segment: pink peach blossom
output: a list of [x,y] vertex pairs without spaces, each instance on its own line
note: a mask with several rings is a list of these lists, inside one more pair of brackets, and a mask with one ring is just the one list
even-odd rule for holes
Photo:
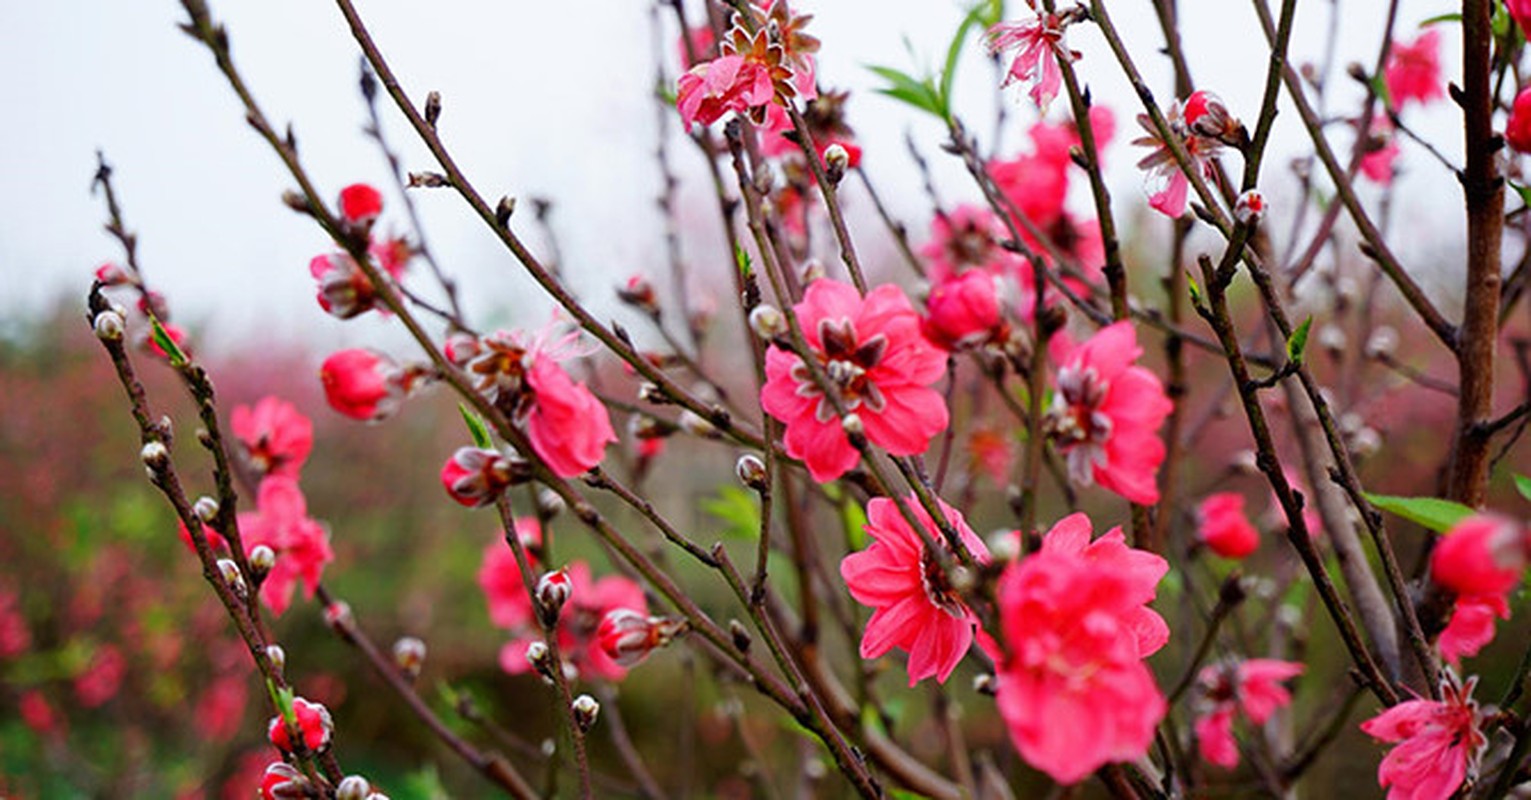
[[1202,693],[1201,712],[1195,724],[1198,746],[1202,756],[1207,762],[1228,769],[1236,767],[1239,761],[1239,753],[1233,732],[1234,713],[1240,710],[1253,725],[1263,725],[1279,709],[1291,703],[1291,694],[1282,683],[1304,672],[1303,664],[1270,659],[1250,659],[1210,665],[1198,673],[1198,682]]
[[[630,579],[619,575],[611,575],[593,581],[589,565],[578,560],[567,567],[571,590],[570,597],[559,618],[557,631],[559,648],[565,660],[583,676],[603,680],[620,681],[626,674],[626,668],[603,647],[599,633],[602,621],[613,611],[624,608],[647,617],[648,611],[647,602],[641,587]],[[522,628],[520,636],[502,647],[499,659],[502,669],[511,674],[522,674],[531,668],[525,656],[530,643],[543,639],[541,629]]]
[[1432,26],[1411,43],[1393,41],[1388,62],[1384,70],[1384,77],[1392,102],[1401,111],[1410,101],[1425,105],[1444,97],[1439,50],[1440,31]]
[[377,302],[377,289],[349,254],[336,252],[316,256],[310,261],[309,270],[317,285],[317,302],[325,312],[339,319],[351,319],[373,309]]
[[[933,437],[947,426],[948,416],[942,395],[928,387],[944,374],[946,355],[920,334],[920,319],[901,289],[890,284],[877,287],[863,298],[850,285],[822,278],[810,284],[795,310],[809,349],[831,381],[844,409],[859,416],[868,440],[895,455],[911,455],[924,451]],[[785,445],[788,455],[803,459],[812,477],[821,482],[836,479],[855,466],[860,456],[846,436],[832,403],[826,398],[799,356],[774,346],[766,354],[767,381],[760,394],[763,409],[786,424]]]
[[293,591],[299,581],[303,582],[306,597],[312,597],[325,567],[334,557],[329,542],[329,534],[323,525],[308,517],[305,498],[295,479],[282,475],[269,475],[261,482],[257,497],[257,511],[239,513],[238,522],[245,547],[249,551],[262,544],[270,548],[277,554],[276,563],[261,585],[260,596],[274,614],[280,616],[289,606]]
[[444,464],[440,473],[440,480],[450,496],[458,503],[470,507],[480,507],[493,504],[498,496],[511,482],[509,462],[502,454],[494,450],[474,447],[460,447]]
[[354,224],[369,225],[380,215],[383,204],[382,194],[375,188],[363,182],[344,187],[339,194],[339,206],[343,220]]
[[1198,538],[1219,556],[1231,559],[1241,559],[1253,554],[1260,544],[1259,533],[1244,513],[1245,500],[1241,494],[1234,492],[1220,492],[1207,496],[1197,508]]
[[[497,539],[486,547],[477,580],[486,598],[491,622],[500,628],[514,629],[533,624],[535,617],[514,554],[505,541]],[[535,517],[522,517],[515,520],[514,529],[522,545],[528,549],[528,559],[534,566],[537,562],[535,551],[540,547],[542,536],[540,525]]]
[[1064,46],[1065,24],[1058,14],[1038,10],[1035,17],[1015,22],[1002,22],[991,27],[987,33],[986,47],[992,55],[1008,50],[1017,50],[1001,86],[1017,82],[1034,83],[1029,93],[1038,108],[1044,111],[1058,94],[1062,84],[1061,59],[1073,63],[1080,55]]
[[979,345],[993,338],[1003,326],[995,276],[983,271],[975,270],[938,283],[933,287],[926,301],[927,313],[922,322],[922,330],[929,341],[948,350],[958,350]]
[[1231,703],[1218,703],[1209,712],[1196,718],[1193,726],[1200,755],[1205,762],[1226,769],[1234,769],[1240,761],[1236,738],[1233,732],[1233,726],[1236,707]]
[[606,408],[583,383],[575,383],[563,369],[550,358],[535,359],[527,375],[527,384],[534,399],[525,418],[521,420],[533,448],[555,474],[565,478],[577,476],[592,469],[603,459],[607,445],[617,440]]
[[1510,608],[1504,595],[1488,594],[1458,597],[1451,618],[1439,637],[1438,644],[1442,657],[1455,664],[1463,658],[1477,655],[1482,648],[1492,641],[1496,633],[1496,618],[1510,619]]
[[277,474],[296,478],[311,451],[313,442],[313,430],[311,420],[296,410],[294,405],[275,396],[265,396],[253,406],[239,405],[234,408],[230,417],[230,427],[247,460],[259,475]]
[[1089,544],[1089,521],[1077,514],[1061,522],[1045,536],[1042,550],[1008,567],[999,582],[998,595],[1003,653],[996,642],[985,643],[998,664],[998,708],[1024,760],[1064,784],[1076,783],[1106,763],[1136,760],[1146,753],[1167,705],[1143,659],[1163,645],[1168,633],[1163,621],[1143,604],[1167,566],[1154,555],[1128,549],[1115,532]]
[[[1191,186],[1189,177],[1180,167],[1169,144],[1162,139],[1148,115],[1138,115],[1137,120],[1146,133],[1132,143],[1153,149],[1137,163],[1138,168],[1145,171],[1145,187],[1148,193],[1150,207],[1168,217],[1177,219],[1186,213]],[[1223,146],[1219,139],[1205,134],[1203,130],[1218,126],[1209,124],[1227,117],[1226,111],[1217,119],[1207,113],[1210,108],[1221,108],[1220,103],[1211,106],[1213,96],[1204,92],[1198,92],[1171,107],[1168,116],[1170,130],[1183,146],[1189,159],[1190,168],[1210,179],[1214,172],[1211,160]],[[1187,107],[1193,115],[1187,115]]]
[[688,132],[695,124],[710,125],[729,112],[740,112],[769,103],[775,94],[769,69],[740,55],[725,55],[716,59],[695,65],[679,77],[676,88],[678,110]]
[[1123,320],[1106,327],[1077,347],[1060,334],[1051,339],[1052,356],[1059,365],[1055,378],[1056,392],[1048,421],[1049,431],[1067,459],[1071,480],[1084,485],[1095,482],[1135,503],[1152,504],[1158,501],[1156,474],[1166,452],[1156,432],[1173,407],[1159,379],[1150,371],[1133,363],[1142,353],[1132,324]]
[[1373,182],[1383,186],[1391,185],[1395,171],[1394,163],[1399,156],[1401,151],[1391,130],[1391,125],[1380,121],[1374,128],[1374,133],[1381,141],[1377,147],[1368,149],[1363,156],[1359,165],[1360,174]]
[[933,281],[942,282],[958,277],[971,269],[982,269],[998,275],[1013,274],[1025,264],[1021,256],[1000,246],[999,242],[1009,237],[1004,225],[989,208],[963,203],[945,214],[936,215],[932,220],[930,239],[918,252],[929,264],[929,276]]
[[1465,595],[1504,595],[1517,585],[1531,558],[1531,531],[1516,521],[1492,514],[1476,514],[1456,524],[1438,543],[1431,555],[1431,575],[1433,581],[1451,591]]
[[[333,724],[330,713],[324,705],[298,697],[292,700],[292,710],[296,729],[303,745],[309,752],[319,752],[329,744],[333,729]],[[293,752],[294,746],[289,733],[288,726],[280,715],[271,718],[268,724],[268,738],[273,745],[285,753]]]
[[1531,0],[1505,0],[1504,5],[1520,29],[1523,36],[1531,39]]
[[[907,651],[910,687],[932,675],[943,684],[972,645],[977,620],[921,538],[904,519],[893,500],[881,496],[868,503],[866,531],[874,540],[868,548],[844,557],[839,571],[854,599],[875,609],[861,639],[859,653],[863,659],[875,659],[895,648]],[[939,508],[977,562],[987,563],[989,552],[957,510],[938,500]],[[949,548],[936,524],[912,494],[907,504],[928,535],[941,546]]]
[[[1531,152],[1531,86],[1518,93],[1513,104],[1505,130],[1505,138],[1510,147],[1520,153]],[[1531,4],[1528,4],[1528,11],[1531,11]]]
[[390,357],[369,349],[354,348],[339,351],[326,358],[321,367],[320,377],[330,406],[339,413],[357,420],[377,421],[391,415],[398,407],[406,393],[406,373]]
[[1448,800],[1462,784],[1471,766],[1475,764],[1487,741],[1479,726],[1477,703],[1470,698],[1477,679],[1472,677],[1462,688],[1449,682],[1442,687],[1443,701],[1419,699],[1401,702],[1360,725],[1362,731],[1383,742],[1396,743],[1383,759],[1378,769],[1378,784],[1388,790],[1388,800]]

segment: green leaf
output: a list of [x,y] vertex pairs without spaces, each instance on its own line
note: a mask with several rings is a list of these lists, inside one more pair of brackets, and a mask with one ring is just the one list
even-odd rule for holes
[[1531,206],[1531,186],[1520,184],[1514,181],[1507,181],[1508,185],[1517,193],[1520,198],[1527,206]]
[[1517,473],[1514,473],[1513,478],[1516,489],[1523,498],[1531,501],[1531,478]]
[[172,367],[180,368],[186,365],[189,361],[186,355],[170,336],[157,318],[151,314],[150,318],[152,338],[161,351],[166,354],[167,359]]
[[942,105],[940,94],[930,78],[919,80],[899,70],[890,67],[869,65],[868,69],[889,82],[889,86],[876,89],[879,93],[890,96],[945,120],[947,111]]
[[758,537],[760,521],[758,506],[754,494],[738,486],[726,485],[719,489],[715,497],[703,500],[701,506],[704,512],[724,523],[723,535],[728,538],[752,540]]
[[1198,281],[1187,272],[1187,284],[1191,301],[1194,307],[1200,308],[1204,306],[1204,296],[1202,290]]
[[853,549],[858,551],[865,548],[867,543],[867,535],[865,530],[868,520],[865,512],[859,503],[852,500],[842,504],[841,509],[842,524],[847,541]]
[[734,253],[737,267],[739,269],[741,276],[748,276],[752,271],[752,261],[750,256],[742,245],[736,245]]
[[475,446],[482,449],[494,449],[493,442],[489,431],[483,420],[463,403],[459,402],[459,410],[472,436]]
[[1388,87],[1383,75],[1379,73],[1370,77],[1369,84],[1373,92],[1383,103],[1385,107],[1392,108],[1393,106]]
[[973,7],[959,25],[948,47],[937,93],[937,99],[943,119],[949,119],[951,110],[951,94],[959,58],[969,33],[974,27],[982,24],[985,10],[995,4],[989,0],[984,0]]
[[1445,13],[1430,17],[1420,22],[1419,27],[1423,28],[1440,23],[1451,22],[1460,22],[1462,18],[1461,14],[1457,12]]
[[1297,365],[1302,365],[1305,349],[1313,320],[1311,314],[1294,330],[1288,338],[1286,345],[1286,353],[1288,360]]
[[1504,39],[1511,33],[1512,25],[1506,4],[1500,3],[1495,3],[1491,21],[1491,29],[1495,38]]
[[1446,533],[1463,519],[1476,513],[1471,507],[1449,500],[1426,497],[1406,497],[1379,495],[1367,493],[1364,495],[1370,503],[1378,508],[1409,520],[1437,533]]

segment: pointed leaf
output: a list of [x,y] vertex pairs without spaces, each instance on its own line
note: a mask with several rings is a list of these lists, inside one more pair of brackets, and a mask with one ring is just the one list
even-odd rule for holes
[[171,366],[178,368],[185,366],[189,360],[179,346],[168,333],[157,318],[151,315],[150,319],[151,325],[151,334],[154,341],[159,348],[165,355]]
[[1531,501],[1531,478],[1517,473],[1513,475],[1515,487],[1522,497]]
[[491,450],[495,448],[488,429],[483,420],[463,403],[459,402],[459,410],[472,436],[475,446],[482,449]]
[[1302,363],[1313,319],[1310,314],[1291,334],[1286,342],[1286,352],[1288,360],[1298,365]]
[[1446,533],[1463,519],[1476,513],[1471,507],[1449,500],[1426,497],[1406,497],[1379,495],[1367,493],[1364,495],[1370,503],[1378,508],[1409,520],[1437,533]]

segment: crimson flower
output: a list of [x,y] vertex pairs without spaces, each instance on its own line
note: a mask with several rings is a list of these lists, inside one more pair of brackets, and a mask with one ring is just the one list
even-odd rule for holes
[[958,350],[979,345],[994,338],[1002,330],[1003,324],[995,277],[986,271],[972,270],[961,275],[934,284],[926,301],[927,313],[922,322],[922,331],[931,342],[948,350]]
[[1396,744],[1381,761],[1378,770],[1379,786],[1388,789],[1388,800],[1447,800],[1453,796],[1477,761],[1487,741],[1479,726],[1477,703],[1470,698],[1477,681],[1475,676],[1459,687],[1450,679],[1442,683],[1442,701],[1419,699],[1402,702],[1361,724],[1361,730],[1380,741]]
[[311,420],[296,410],[294,405],[275,396],[265,396],[253,406],[239,405],[234,408],[230,417],[230,426],[235,437],[239,442],[249,464],[262,476],[270,474],[296,477],[311,451],[313,442],[313,430]]
[[[863,297],[850,285],[822,278],[809,284],[802,301],[794,307],[809,349],[827,377],[845,410],[860,417],[868,440],[899,456],[923,452],[933,437],[947,426],[949,414],[939,393],[928,387],[944,374],[946,355],[920,334],[920,319],[901,289],[891,284],[880,286]],[[834,409],[799,356],[774,346],[766,354],[767,381],[760,392],[763,409],[786,424],[784,443],[789,456],[803,459],[813,479],[822,482],[838,478],[857,464],[860,456],[847,437]]]
[[1023,759],[1064,785],[1078,782],[1106,763],[1135,760],[1145,754],[1168,707],[1144,660],[1168,640],[1168,627],[1147,605],[1168,567],[1161,557],[1127,547],[1119,528],[1091,543],[1089,518],[1077,513],[1059,522],[1044,538],[1041,550],[1008,567],[999,582],[998,594],[1003,650],[992,640],[982,642],[998,666],[998,708]]
[[1495,594],[1463,595],[1457,598],[1450,620],[1439,636],[1438,645],[1442,657],[1454,664],[1459,663],[1462,658],[1474,656],[1493,639],[1496,633],[1496,619],[1510,619],[1510,609],[1506,596]]
[[1213,664],[1203,668],[1197,677],[1206,703],[1195,724],[1195,732],[1203,759],[1215,765],[1230,769],[1238,765],[1239,755],[1232,728],[1235,712],[1241,709],[1250,722],[1262,726],[1277,710],[1290,704],[1292,695],[1281,683],[1304,672],[1304,664],[1270,659],[1248,659],[1234,663]]
[[[943,684],[972,644],[977,618],[965,604],[935,556],[903,517],[893,500],[879,496],[868,503],[866,531],[874,540],[867,549],[847,555],[839,569],[853,598],[875,609],[862,636],[859,652],[863,659],[877,658],[894,648],[907,651],[910,687],[931,675]],[[988,551],[957,510],[938,500],[939,506],[948,523],[955,528],[974,559],[983,564],[990,560]],[[950,547],[926,510],[910,495],[908,506],[930,538],[944,547]]]
[[382,194],[375,188],[363,182],[347,186],[341,190],[339,197],[339,206],[343,220],[354,225],[370,225],[380,215],[383,205]]
[[1510,147],[1520,153],[1531,152],[1531,86],[1520,92],[1515,98],[1505,130],[1505,138]]
[[378,421],[394,413],[408,392],[414,376],[387,356],[369,349],[355,348],[338,351],[331,355],[322,363],[320,375],[328,402],[333,409],[346,416],[363,421]]
[[325,567],[334,557],[329,542],[329,534],[325,527],[307,516],[306,500],[295,479],[284,475],[269,475],[261,482],[257,496],[257,511],[239,513],[238,523],[245,548],[249,551],[263,544],[278,555],[275,564],[260,586],[260,597],[275,615],[282,615],[289,605],[294,588],[301,579],[307,597],[312,597]]
[[[298,697],[292,700],[292,709],[296,729],[305,748],[311,752],[318,752],[328,745],[331,737],[333,725],[330,713],[324,705]],[[268,738],[274,746],[285,753],[291,753],[294,748],[288,729],[282,717],[279,715],[272,718],[268,725]]]
[[1384,78],[1392,101],[1397,109],[1402,110],[1410,101],[1425,105],[1443,97],[1439,51],[1440,31],[1432,26],[1411,43],[1392,42],[1388,62],[1384,69]]
[[1518,583],[1531,558],[1531,530],[1508,518],[1489,514],[1476,514],[1456,524],[1437,545],[1431,555],[1431,579],[1448,590],[1464,595],[1505,595]]
[[[491,622],[501,628],[514,629],[529,625],[536,619],[513,552],[504,541],[496,540],[486,548],[478,577],[478,583],[486,598]],[[528,549],[528,559],[534,566],[537,562],[535,552],[542,542],[541,528],[535,517],[520,517],[514,521],[515,532],[522,545]]]
[[1207,547],[1221,557],[1232,559],[1241,559],[1250,555],[1258,549],[1260,543],[1259,532],[1249,520],[1244,511],[1245,501],[1243,496],[1236,492],[1220,492],[1207,496],[1197,508],[1198,537]]
[[1124,321],[1105,327],[1077,347],[1062,334],[1053,336],[1051,344],[1053,359],[1060,364],[1055,377],[1056,393],[1047,421],[1048,430],[1067,460],[1071,480],[1084,486],[1095,482],[1135,503],[1149,505],[1158,502],[1157,471],[1165,456],[1165,446],[1155,433],[1173,407],[1159,379],[1147,369],[1134,363],[1143,352],[1131,323]]

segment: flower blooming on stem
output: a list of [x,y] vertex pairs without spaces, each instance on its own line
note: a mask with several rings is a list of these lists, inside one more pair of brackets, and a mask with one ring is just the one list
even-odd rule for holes
[[1026,263],[1020,255],[1005,249],[998,243],[1008,236],[1002,222],[987,207],[965,204],[956,207],[948,213],[935,216],[932,221],[930,239],[919,252],[928,261],[931,280],[938,282],[948,281],[972,269],[982,269],[998,275],[1012,274]]
[[1516,151],[1522,153],[1531,152],[1531,86],[1517,94],[1507,123],[1504,136],[1510,147]]
[[339,351],[329,356],[322,364],[320,374],[327,400],[332,408],[343,415],[362,421],[378,421],[393,414],[423,374],[415,370],[403,368],[386,355],[369,349],[354,348]]
[[1402,702],[1361,724],[1361,730],[1380,741],[1396,744],[1383,759],[1378,769],[1378,784],[1388,790],[1388,800],[1447,800],[1454,795],[1476,763],[1487,741],[1480,728],[1478,705],[1471,697],[1477,679],[1473,676],[1462,686],[1457,686],[1454,677],[1442,682],[1442,701],[1419,699]]
[[440,478],[444,487],[453,500],[467,507],[482,507],[492,504],[503,490],[512,484],[512,466],[510,460],[498,451],[467,446],[457,449],[441,468]]
[[628,608],[618,608],[607,613],[601,620],[596,633],[597,643],[604,653],[617,665],[624,668],[629,668],[641,662],[655,649],[669,644],[676,635],[684,631],[687,626],[686,621],[661,617],[651,617]]
[[[875,659],[895,648],[907,651],[910,687],[932,675],[943,684],[971,646],[978,619],[966,605],[936,556],[928,550],[921,536],[910,527],[892,499],[879,497],[868,503],[866,531],[874,540],[867,549],[847,555],[839,570],[852,596],[859,602],[875,609],[861,639],[859,653],[863,659]],[[957,510],[938,500],[941,511],[977,563],[987,563],[990,553]],[[912,494],[907,504],[925,532],[951,555],[950,546],[927,512]]]
[[[641,587],[630,579],[615,574],[593,581],[589,565],[577,560],[566,567],[568,598],[557,619],[558,644],[563,658],[580,673],[597,679],[618,680],[625,676],[625,666],[614,660],[602,646],[598,632],[603,619],[615,609],[628,609],[647,617],[647,602]],[[521,674],[532,668],[527,659],[529,648],[543,640],[542,630],[514,559],[501,556],[492,549],[488,551],[478,579],[489,597],[492,620],[499,626],[508,628],[516,638],[501,648],[499,659],[502,669],[511,674]],[[497,550],[509,556],[509,547],[497,542]]]
[[261,778],[259,788],[261,800],[297,800],[308,796],[310,788],[307,780],[297,769],[286,763],[280,761],[269,764]]
[[[1212,159],[1227,141],[1236,141],[1244,129],[1214,94],[1199,90],[1170,108],[1167,121],[1171,132],[1183,145],[1192,167],[1210,179],[1214,173]],[[1189,200],[1190,180],[1176,161],[1171,147],[1159,135],[1150,118],[1145,114],[1136,118],[1147,134],[1133,141],[1134,145],[1152,147],[1152,151],[1138,162],[1138,169],[1145,170],[1150,207],[1171,218],[1178,218],[1185,213]]]
[[572,355],[577,333],[554,339],[551,326],[530,337],[522,332],[497,331],[480,340],[479,353],[467,364],[467,372],[478,390],[509,415],[513,423],[524,430],[534,450],[558,476],[577,477],[601,462],[608,444],[617,440],[606,408],[583,383],[576,383],[557,362]]
[[1082,485],[1096,483],[1138,504],[1152,504],[1158,502],[1157,471],[1165,456],[1165,446],[1155,433],[1173,407],[1156,375],[1133,362],[1142,354],[1133,326],[1124,320],[1105,327],[1077,348],[1061,333],[1053,337],[1051,347],[1054,360],[1060,364],[1055,377],[1056,394],[1046,421],[1047,430],[1067,459],[1071,480]]
[[1070,13],[1061,14],[1035,9],[1035,2],[1029,2],[1035,14],[1032,18],[1016,22],[1001,22],[988,29],[986,46],[991,55],[995,55],[1008,50],[1017,50],[1001,86],[1017,82],[1034,83],[1029,94],[1040,110],[1045,111],[1060,90],[1062,83],[1061,59],[1072,63],[1080,58],[1080,54],[1067,48],[1063,41],[1066,26],[1073,18]]
[[[924,451],[933,437],[947,426],[948,416],[943,397],[929,386],[944,375],[946,356],[920,334],[920,319],[901,289],[893,285],[881,285],[863,297],[850,285],[822,278],[809,285],[802,300],[794,308],[809,348],[836,393],[843,410],[861,418],[867,440],[900,457]],[[860,455],[845,434],[833,404],[822,392],[801,357],[773,345],[766,354],[767,381],[760,394],[763,409],[786,424],[785,447],[789,456],[803,459],[813,479],[822,482],[838,478],[857,464]]]
[[1440,633],[1438,644],[1442,657],[1454,664],[1459,663],[1462,658],[1474,656],[1495,637],[1496,629],[1496,619],[1510,619],[1510,609],[1506,596],[1495,594],[1463,595],[1458,597],[1448,624]]
[[1531,0],[1504,0],[1504,5],[1521,30],[1523,36],[1531,39]]
[[1233,663],[1215,664],[1204,667],[1197,677],[1205,703],[1194,725],[1201,757],[1209,763],[1228,769],[1238,766],[1239,754],[1232,728],[1235,712],[1241,709],[1250,722],[1262,726],[1275,711],[1291,703],[1291,694],[1281,683],[1304,672],[1304,664],[1270,659],[1249,659]]
[[[514,629],[529,625],[534,621],[533,612],[514,554],[505,541],[497,539],[486,547],[477,581],[486,598],[491,623],[501,628]],[[540,524],[535,517],[520,517],[513,522],[516,536],[527,550],[528,560],[534,567],[538,561],[534,553],[540,548],[542,537]]]
[[339,195],[339,206],[342,218],[345,222],[363,227],[371,225],[380,214],[383,206],[382,194],[375,188],[365,183],[356,183],[343,188]]
[[922,322],[922,332],[931,342],[948,350],[958,350],[975,346],[1003,336],[1003,325],[995,277],[985,271],[972,270],[964,274],[935,284],[926,301],[927,313]]
[[243,405],[236,406],[230,415],[230,428],[241,446],[247,461],[259,475],[284,475],[296,478],[311,451],[313,442],[312,422],[291,404],[275,396],[265,396],[252,407]]
[[263,545],[272,549],[279,557],[261,585],[260,596],[275,615],[281,615],[289,605],[293,591],[299,581],[304,582],[305,596],[312,597],[325,567],[334,557],[325,527],[307,516],[306,500],[295,479],[281,475],[269,475],[261,482],[257,497],[257,511],[240,513],[238,522],[247,552]]
[[317,255],[310,261],[309,270],[317,285],[317,301],[325,312],[339,319],[350,319],[373,309],[377,298],[376,288],[368,277],[350,256],[343,252]]
[[1257,550],[1260,542],[1258,531],[1248,519],[1244,511],[1245,501],[1241,494],[1234,492],[1222,492],[1208,495],[1197,508],[1198,538],[1219,556],[1231,559],[1244,559]]
[[[296,729],[300,736],[303,745],[309,752],[319,752],[329,744],[333,726],[329,710],[321,704],[298,697],[292,700],[292,710]],[[292,753],[294,749],[288,728],[281,715],[279,715],[272,718],[268,725],[268,738],[272,744],[284,753]]]
[[1432,26],[1411,43],[1394,41],[1391,45],[1388,62],[1384,70],[1384,79],[1393,104],[1400,112],[1410,101],[1425,105],[1443,97],[1439,49],[1440,31]]
[[1457,523],[1436,546],[1431,555],[1431,579],[1444,588],[1462,595],[1505,595],[1518,583],[1531,558],[1531,530],[1511,519],[1490,514],[1476,514]]
[[1391,124],[1384,120],[1378,120],[1372,132],[1371,139],[1366,145],[1364,154],[1359,165],[1360,174],[1373,182],[1383,186],[1391,184],[1395,171],[1394,163],[1401,152],[1392,131]]
[[1003,647],[984,636],[983,644],[998,666],[998,708],[1023,759],[1065,785],[1078,782],[1106,763],[1136,760],[1145,754],[1153,740],[1155,728],[1166,712],[1166,703],[1143,659],[1165,645],[1169,631],[1162,618],[1147,607],[1169,565],[1160,557],[1127,547],[1119,528],[1091,543],[1091,524],[1082,513],[1061,520],[1045,537],[1040,551],[1006,568],[997,589]]
[[747,113],[757,125],[766,122],[766,107],[773,103],[784,105],[801,96],[805,101],[815,98],[813,52],[818,48],[818,41],[801,30],[811,17],[791,14],[782,0],[776,0],[764,14],[756,14],[754,34],[749,33],[738,15],[720,45],[721,57],[694,65],[677,79],[677,108],[688,131],[695,124],[709,125],[730,111]]

